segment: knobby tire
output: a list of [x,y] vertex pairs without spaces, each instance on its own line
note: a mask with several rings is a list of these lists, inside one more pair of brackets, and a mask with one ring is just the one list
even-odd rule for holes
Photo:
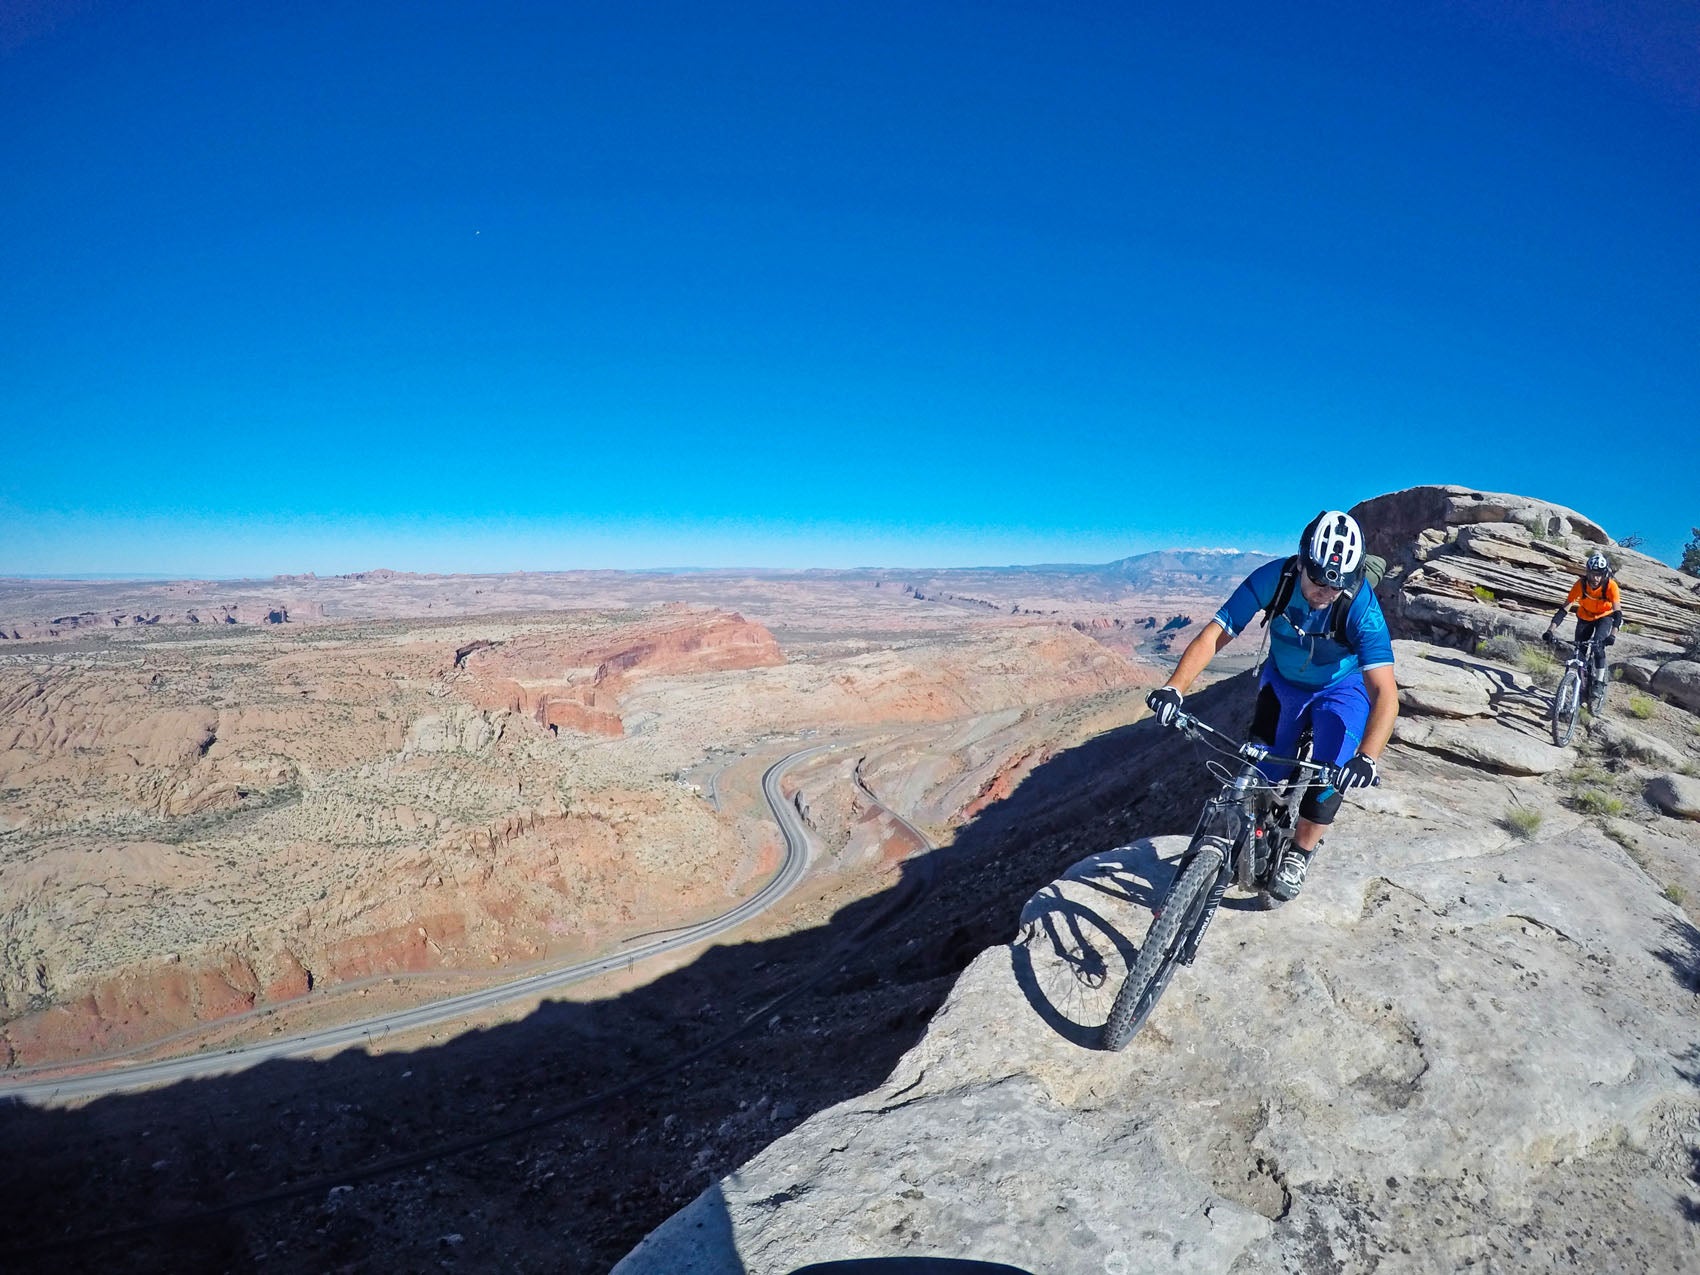
[[1575,667],[1569,667],[1564,674],[1554,697],[1551,718],[1552,739],[1555,745],[1562,748],[1568,745],[1573,736],[1579,715],[1581,695],[1581,674]]
[[1161,915],[1154,920],[1112,1008],[1101,1035],[1102,1048],[1114,1051],[1123,1049],[1144,1024],[1167,985],[1179,959],[1184,940],[1202,912],[1223,861],[1223,850],[1215,844],[1200,845],[1165,900]]

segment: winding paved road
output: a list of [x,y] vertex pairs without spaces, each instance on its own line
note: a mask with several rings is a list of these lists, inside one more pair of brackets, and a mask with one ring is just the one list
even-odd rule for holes
[[487,989],[441,999],[417,1007],[337,1027],[222,1050],[69,1077],[13,1084],[0,1079],[0,1099],[50,1103],[241,1070],[275,1058],[298,1058],[354,1046],[380,1044],[388,1035],[451,1021],[516,1000],[532,998],[672,950],[693,945],[726,933],[768,910],[797,884],[809,867],[810,838],[792,806],[783,797],[778,783],[784,772],[799,761],[839,745],[828,743],[791,753],[770,767],[762,778],[763,793],[785,838],[786,857],[777,874],[758,892],[724,914],[612,955],[531,975]]

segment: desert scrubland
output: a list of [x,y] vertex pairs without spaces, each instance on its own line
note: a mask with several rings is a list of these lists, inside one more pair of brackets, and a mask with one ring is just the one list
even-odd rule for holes
[[[436,982],[602,952],[626,935],[717,913],[754,888],[778,865],[781,838],[758,794],[759,769],[802,734],[858,733],[883,768],[914,769],[912,815],[942,832],[995,798],[1055,745],[1057,705],[1150,680],[1136,644],[1154,642],[1190,601],[1105,592],[1059,577],[1042,589],[991,572],[951,581],[966,602],[928,576],[897,580],[877,574],[431,577],[377,571],[352,578],[165,584],[8,583],[0,659],[0,1013],[5,1062],[26,1069],[168,1041],[177,1050],[257,1009],[368,1016],[377,1004],[429,995]],[[857,789],[834,756],[798,775],[833,861],[849,846]],[[880,729],[947,724],[956,736],[879,739]],[[361,1001],[335,1009],[338,989],[359,985]]]

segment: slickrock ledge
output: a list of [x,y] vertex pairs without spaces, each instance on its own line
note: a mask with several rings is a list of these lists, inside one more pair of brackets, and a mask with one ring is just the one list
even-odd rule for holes
[[[1620,635],[1616,658],[1646,658],[1661,666],[1681,655],[1681,647],[1700,626],[1700,582],[1647,555],[1615,545],[1600,526],[1572,509],[1521,496],[1437,485],[1416,487],[1374,498],[1353,507],[1372,551],[1388,559],[1389,573],[1377,591],[1394,632],[1464,647],[1499,632],[1534,640],[1564,598],[1590,551],[1603,550],[1616,561],[1626,620],[1636,627]],[[1689,677],[1666,696],[1678,702],[1693,688],[1687,707],[1700,706],[1700,682]]]
[[1396,790],[1341,821],[1300,899],[1272,914],[1229,896],[1192,968],[1179,972],[1148,1027],[1119,1055],[1091,1045],[1185,839],[1144,839],[1086,859],[1028,903],[1013,943],[984,951],[965,971],[924,1036],[876,1091],[819,1113],[670,1219],[615,1268],[620,1275],[786,1275],[805,1263],[861,1257],[939,1255],[1048,1271],[1452,1271],[1473,1263],[1498,1271],[1688,1270],[1700,1235],[1700,1102],[1693,1025],[1700,966],[1700,934],[1621,848],[1553,803],[1540,842],[1516,842],[1495,824],[1508,790],[1463,768],[1404,756]]

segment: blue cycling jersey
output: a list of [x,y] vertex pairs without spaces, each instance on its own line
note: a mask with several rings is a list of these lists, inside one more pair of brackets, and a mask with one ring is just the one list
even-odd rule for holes
[[[1278,673],[1290,683],[1307,688],[1324,688],[1360,670],[1393,665],[1394,658],[1386,622],[1373,589],[1361,586],[1346,617],[1346,644],[1337,643],[1329,633],[1329,607],[1311,608],[1304,598],[1301,587],[1295,586],[1285,612],[1270,619],[1270,656]],[[1253,571],[1238,587],[1214,617],[1230,636],[1238,635],[1273,601],[1286,559],[1276,559]]]

